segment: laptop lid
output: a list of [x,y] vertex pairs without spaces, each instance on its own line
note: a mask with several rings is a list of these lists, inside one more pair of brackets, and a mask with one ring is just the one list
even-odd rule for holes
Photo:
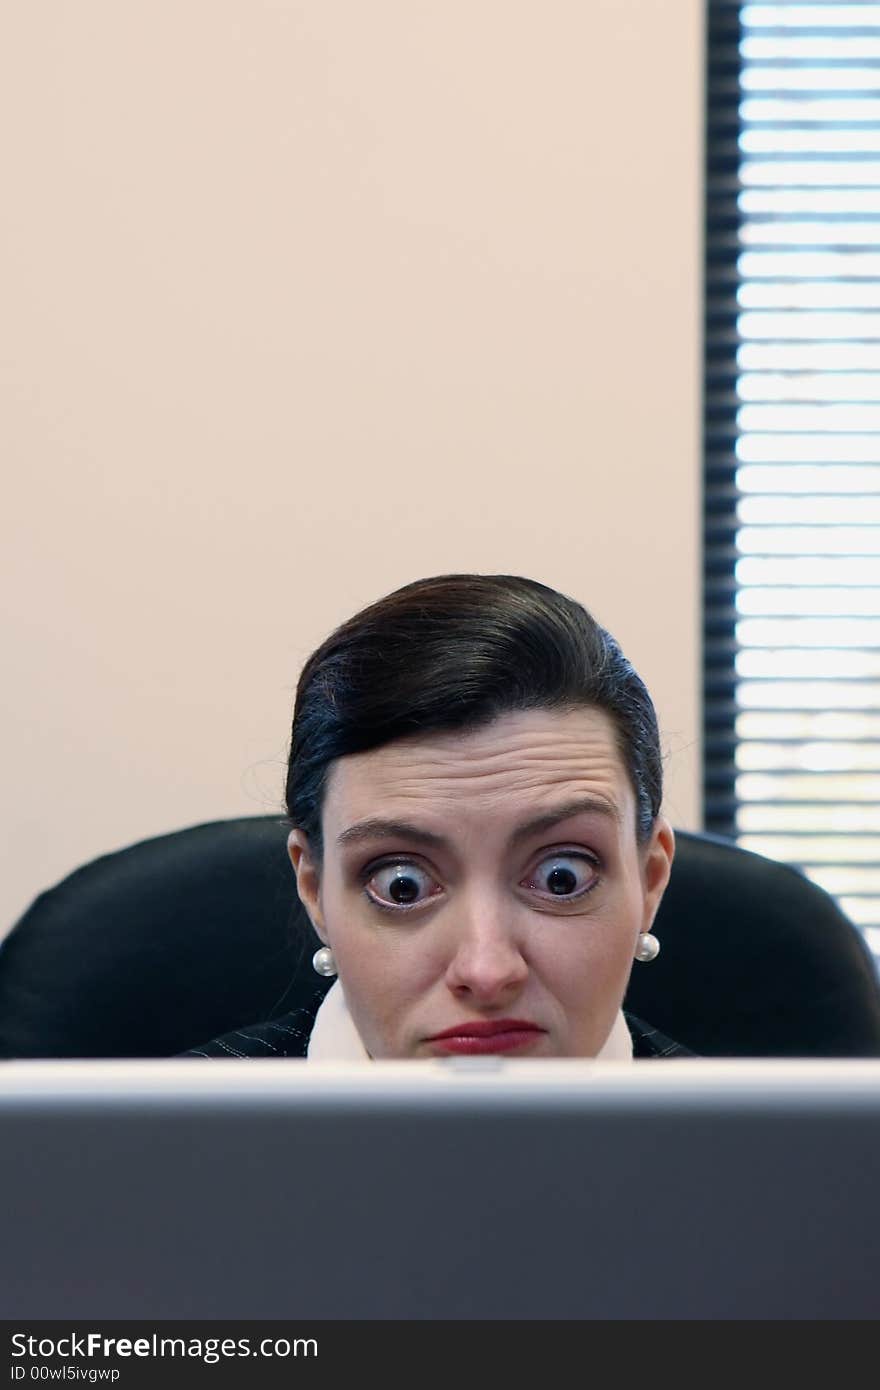
[[510,1061],[491,1057],[341,1066],[294,1061],[12,1062],[0,1068],[0,1306],[6,1319],[425,1319],[875,1318],[880,1314],[880,1062],[651,1061],[628,1065],[582,1061]]

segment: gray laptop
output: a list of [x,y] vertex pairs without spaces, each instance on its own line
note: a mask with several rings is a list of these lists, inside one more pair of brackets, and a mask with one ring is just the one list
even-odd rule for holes
[[614,1064],[465,1058],[423,1063],[309,1064],[300,1061],[16,1062],[0,1065],[0,1317],[26,1319],[505,1319],[876,1318],[880,1313],[880,1062],[720,1062],[687,1060]]

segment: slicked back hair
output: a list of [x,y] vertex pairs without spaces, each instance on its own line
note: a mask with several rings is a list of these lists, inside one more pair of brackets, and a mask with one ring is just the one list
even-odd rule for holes
[[322,856],[321,816],[328,772],[335,759],[378,748],[404,737],[480,728],[506,713],[539,709],[560,710],[589,707],[605,710],[615,725],[619,751],[636,796],[636,842],[647,842],[662,800],[662,763],[656,714],[648,690],[613,638],[579,603],[534,580],[516,576],[455,574],[414,581],[373,603],[340,625],[309,658],[298,681],[286,789],[287,811],[293,825],[304,831],[317,858]]

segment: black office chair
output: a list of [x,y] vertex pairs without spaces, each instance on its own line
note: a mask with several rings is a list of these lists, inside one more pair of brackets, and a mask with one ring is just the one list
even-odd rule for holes
[[[313,1013],[328,986],[310,968],[317,940],[299,902],[285,848],[287,828],[281,817],[260,817],[210,823],[148,840],[89,863],[37,898],[0,946],[0,1058],[155,1057],[178,1054],[215,1036],[301,1008]],[[704,1056],[880,1056],[880,990],[873,962],[860,934],[825,892],[792,869],[707,835],[679,832],[672,876],[655,925],[663,949],[655,962],[634,967],[625,1007],[694,1051]]]

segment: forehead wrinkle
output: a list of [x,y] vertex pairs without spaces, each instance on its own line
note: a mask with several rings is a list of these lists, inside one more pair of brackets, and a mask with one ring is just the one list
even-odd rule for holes
[[[569,760],[573,756],[604,757],[615,764],[619,755],[613,738],[604,737],[602,730],[576,734],[571,731],[564,731],[523,733],[500,741],[496,735],[490,747],[481,746],[476,734],[452,736],[448,734],[435,736],[428,745],[415,739],[402,740],[375,751],[384,755],[387,763],[410,763],[414,760],[427,767],[447,767],[451,763],[464,763],[468,768],[480,763],[490,765],[513,758],[523,762],[551,760]],[[356,756],[367,758],[372,756],[368,753]]]
[[502,811],[514,812],[510,799],[530,798],[529,809],[536,815],[548,801],[557,804],[593,793],[612,801],[620,815],[626,815],[633,793],[619,751],[614,727],[602,710],[580,710],[573,716],[550,714],[551,727],[540,727],[541,714],[504,716],[489,727],[468,732],[448,731],[421,738],[414,736],[341,759],[331,771],[327,793],[347,822],[373,816],[420,821],[435,809],[445,818],[451,801],[457,814],[465,818]]
[[337,785],[344,781],[350,791],[361,785],[365,794],[389,793],[407,800],[417,800],[426,796],[462,795],[463,784],[472,783],[476,794],[490,797],[510,794],[517,791],[530,792],[554,788],[564,782],[598,784],[611,788],[621,777],[623,770],[612,756],[599,759],[571,758],[561,755],[557,758],[535,757],[520,759],[514,766],[488,767],[463,758],[454,762],[434,762],[417,758],[398,766],[376,763],[347,768],[348,774]]
[[429,751],[421,748],[388,747],[378,752],[386,754],[385,758],[373,759],[368,773],[366,760],[372,755],[363,755],[362,769],[371,779],[387,777],[396,779],[404,786],[409,779],[423,779],[427,776],[438,779],[486,778],[515,777],[525,770],[533,774],[540,771],[554,775],[615,774],[622,769],[616,749],[608,747],[602,740],[596,740],[597,747],[590,747],[589,741],[571,738],[569,747],[560,746],[561,740],[554,739],[544,748],[537,748],[533,740],[519,748],[509,746],[491,753],[476,753],[458,746],[447,753]]
[[[524,823],[544,819],[557,820],[563,818],[549,813],[592,800],[599,803],[592,813],[605,816],[619,828],[628,810],[629,789],[625,779],[574,770],[568,764],[549,774],[546,768],[539,775],[519,769],[482,775],[473,781],[473,774],[462,773],[458,778],[417,776],[393,779],[384,786],[382,777],[350,789],[354,794],[347,807],[347,818],[404,822],[424,828],[426,838],[437,839],[438,813],[441,826],[452,813],[459,827],[474,821],[484,822],[501,812],[506,822]],[[472,781],[471,789],[464,784],[465,777]]]

